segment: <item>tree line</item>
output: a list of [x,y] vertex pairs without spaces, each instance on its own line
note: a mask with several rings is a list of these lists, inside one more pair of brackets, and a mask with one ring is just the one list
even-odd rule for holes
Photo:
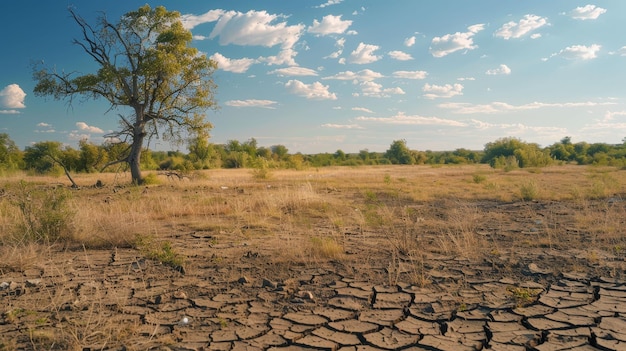
[[[385,152],[374,152],[364,149],[356,153],[347,153],[339,149],[333,153],[322,153],[312,154],[292,153],[283,145],[259,146],[255,138],[244,141],[230,140],[224,144],[211,143],[207,138],[196,138],[188,139],[187,151],[159,151],[143,149],[140,165],[142,170],[164,170],[184,173],[196,170],[224,168],[279,169],[303,169],[311,167],[376,165],[397,164],[406,165],[427,164],[431,165],[452,164],[488,164],[494,168],[509,170],[518,168],[537,167],[568,163],[572,164],[626,167],[626,137],[623,144],[572,142],[569,136],[551,145],[542,148],[537,144],[510,137],[502,138],[486,144],[483,150],[472,150],[461,148],[451,151],[410,150],[405,140],[394,140]],[[63,174],[82,173],[128,170],[128,164],[112,163],[131,146],[126,143],[105,143],[97,145],[86,140],[80,141],[77,149],[57,141],[44,141],[35,143],[21,150],[7,133],[0,133],[0,174],[7,174],[13,171],[26,171],[33,174]]]

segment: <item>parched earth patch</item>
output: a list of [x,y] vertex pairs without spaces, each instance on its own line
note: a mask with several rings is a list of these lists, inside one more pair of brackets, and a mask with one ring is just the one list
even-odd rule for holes
[[253,270],[237,278],[238,267],[217,266],[183,274],[171,268],[139,257],[137,250],[121,250],[82,252],[66,252],[44,266],[21,273],[7,273],[2,276],[0,295],[4,307],[0,327],[5,349],[65,349],[79,346],[83,350],[419,350],[621,350],[626,349],[626,280],[616,277],[598,277],[583,273],[562,273],[554,277],[538,271],[537,264],[528,264],[524,274],[514,278],[503,276],[492,262],[479,263],[448,257],[427,259],[426,266],[447,268],[434,276],[431,284],[422,287],[401,282],[386,284],[373,281],[371,274],[353,266],[349,276],[345,267],[323,264],[319,267],[293,267],[282,277],[253,276]]

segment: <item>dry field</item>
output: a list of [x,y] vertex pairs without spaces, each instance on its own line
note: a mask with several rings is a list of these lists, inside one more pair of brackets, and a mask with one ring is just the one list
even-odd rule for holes
[[[375,349],[416,348],[449,349],[451,325],[463,320],[462,315],[482,311],[493,324],[495,311],[521,316],[517,323],[531,331],[527,339],[500,343],[522,349],[550,341],[535,321],[516,310],[528,306],[551,306],[544,298],[562,279],[584,282],[597,302],[599,289],[593,282],[626,281],[626,171],[610,168],[563,166],[505,172],[482,165],[464,166],[396,166],[319,168],[297,171],[209,170],[182,179],[155,174],[156,184],[139,187],[128,186],[128,174],[76,175],[75,180],[83,188],[72,190],[65,178],[7,177],[0,181],[0,349],[71,350],[221,349],[225,350],[298,349],[357,349],[360,344]],[[346,319],[377,325],[370,331],[355,331],[329,337],[319,329],[342,332],[336,324]],[[424,311],[435,315],[436,334],[406,331],[408,320],[429,321]],[[492,331],[467,343],[466,335],[456,341],[469,349],[493,348],[497,342]],[[400,311],[400,316],[375,315],[383,324],[367,320],[367,311]],[[394,333],[397,345],[375,338],[375,333]],[[599,346],[598,337],[589,335],[588,345]],[[626,302],[614,315],[626,313]],[[432,304],[419,313],[422,302]],[[595,319],[595,327],[608,322]]]

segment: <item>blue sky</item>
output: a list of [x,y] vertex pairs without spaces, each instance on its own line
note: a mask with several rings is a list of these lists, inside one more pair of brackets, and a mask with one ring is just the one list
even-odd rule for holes
[[[513,137],[547,146],[569,135],[573,141],[620,143],[626,134],[626,1],[519,0],[439,1],[396,0],[203,1],[147,0],[148,4],[179,11],[194,36],[193,46],[218,62],[215,78],[219,110],[206,114],[214,126],[211,141],[215,143],[256,138],[260,146],[283,144],[293,153],[346,152],[385,151],[394,140],[405,139],[410,149],[425,150],[483,149],[485,143],[504,137]],[[68,5],[90,23],[102,12],[114,23],[125,13],[144,5],[146,1],[105,1],[97,0],[51,1],[22,0],[3,3],[0,20],[4,32],[0,57],[0,132],[7,133],[22,148],[36,141],[57,140],[75,147],[82,137],[101,144],[105,134],[117,128],[116,111],[109,111],[106,101],[59,101],[34,96],[31,63],[41,61],[60,70],[90,73],[97,68],[72,40],[80,37],[79,27],[69,18]],[[151,148],[185,150],[185,146],[172,146],[158,140]]]

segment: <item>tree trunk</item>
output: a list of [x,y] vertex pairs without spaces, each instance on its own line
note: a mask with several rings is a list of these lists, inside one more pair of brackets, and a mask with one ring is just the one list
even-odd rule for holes
[[140,162],[141,155],[143,143],[145,137],[145,133],[143,125],[134,125],[134,135],[133,139],[130,153],[127,160],[130,167],[132,180],[132,184],[140,185],[143,183],[143,179],[141,175]]

